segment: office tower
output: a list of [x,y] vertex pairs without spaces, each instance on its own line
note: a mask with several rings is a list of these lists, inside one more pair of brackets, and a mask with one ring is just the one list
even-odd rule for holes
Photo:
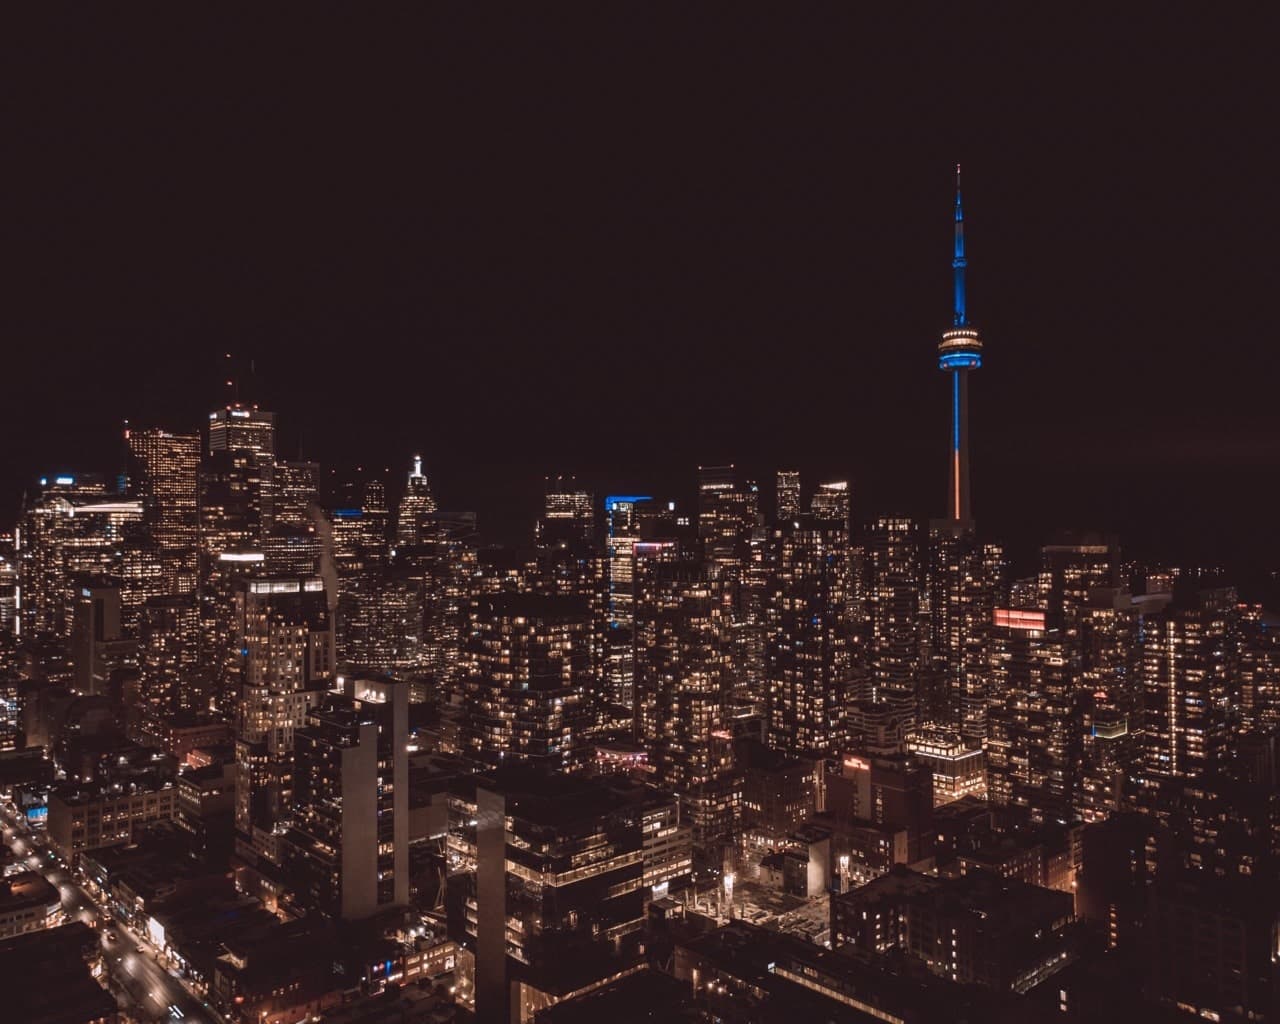
[[593,620],[589,651],[589,670],[593,679],[592,697],[599,701],[606,700],[607,685],[603,679],[605,628],[604,616],[605,590],[603,555],[597,543],[594,500],[591,493],[579,487],[572,477],[557,476],[546,480],[543,514],[535,526],[536,566],[527,587],[543,593],[574,597],[586,602]]
[[422,467],[422,456],[414,455],[412,468],[408,475],[405,491],[401,499],[397,515],[396,540],[397,546],[414,546],[420,542],[420,532],[419,521],[422,516],[437,513],[438,507]]
[[649,496],[631,495],[612,495],[607,497],[604,504],[606,520],[605,573],[606,590],[604,608],[606,623],[603,648],[605,687],[609,700],[626,708],[634,708],[634,608],[635,598],[634,575],[635,558],[634,547],[641,532],[641,509],[651,504],[653,499]]
[[1046,610],[1054,621],[1059,621],[1069,637],[1076,637],[1078,611],[1088,603],[1090,592],[1098,588],[1116,588],[1119,582],[1120,550],[1115,538],[1086,533],[1062,535],[1041,549],[1041,568],[1037,578],[1039,597],[1038,605]]
[[659,783],[674,791],[681,800],[683,818],[693,826],[695,841],[702,855],[714,862],[718,845],[732,833],[736,820],[739,788],[734,770],[731,734],[728,730],[729,676],[729,634],[724,593],[727,581],[712,574],[704,564],[682,556],[677,541],[644,541],[635,545],[635,707],[638,739],[647,749]]
[[935,520],[930,523],[927,580],[932,671],[947,701],[939,716],[954,723],[968,746],[978,748],[986,735],[986,639],[1003,570],[1003,552],[999,545],[979,543],[971,525],[950,520]]
[[247,406],[237,402],[209,413],[208,434],[208,452],[212,454],[220,452],[246,451],[254,453],[263,464],[275,459],[275,436],[274,413],[259,410],[257,406]]
[[776,519],[781,520],[798,516],[801,511],[801,482],[799,472],[793,471],[779,470],[776,475],[775,496]]
[[279,527],[308,528],[313,526],[312,507],[318,500],[320,468],[319,463],[304,461],[276,461],[271,467],[269,484],[265,502],[265,517],[269,530]]
[[423,572],[422,627],[422,655],[420,665],[438,689],[448,694],[460,681],[463,673],[467,607],[478,560],[478,528],[474,513],[441,514],[431,517],[416,555]]
[[1052,628],[1043,611],[996,608],[988,640],[991,664],[986,747],[988,799],[993,803],[1027,808],[1035,822],[1065,822],[1074,820],[1081,745],[1081,703],[1070,645],[1060,629]]
[[241,653],[240,669],[241,697],[237,710],[236,767],[236,850],[244,865],[268,876],[279,861],[277,826],[287,820],[292,810],[294,774],[294,732],[304,724],[307,712],[322,700],[334,673],[333,634],[328,598],[322,580],[315,578],[249,578],[240,581],[235,602]]
[[239,703],[242,659],[242,626],[238,609],[238,596],[247,581],[264,573],[265,557],[259,545],[230,547],[209,560],[207,572],[203,573],[198,602],[200,621],[200,662],[209,675],[209,684],[213,689],[217,708],[228,717],[233,716]]
[[219,450],[211,453],[200,470],[200,561],[199,592],[203,642],[209,662],[222,664],[228,653],[235,649],[237,626],[233,612],[236,579],[246,565],[255,565],[254,572],[263,572],[263,464],[261,454],[249,449]]
[[109,682],[112,671],[123,666],[133,653],[134,645],[123,633],[121,591],[119,585],[87,582],[80,588],[74,607],[71,640],[71,655],[74,666],[75,689],[82,695],[109,693]]
[[295,732],[296,781],[294,786],[292,825],[283,842],[287,873],[301,903],[342,919],[363,919],[392,906],[407,906],[409,899],[409,850],[408,681],[358,675],[344,677],[341,696],[332,694],[306,714],[305,724]]
[[950,461],[950,481],[947,504],[949,520],[968,524],[972,519],[970,487],[968,419],[968,378],[970,371],[981,368],[983,344],[978,332],[968,319],[965,276],[967,264],[965,254],[963,215],[960,186],[960,168],[957,164],[954,218],[953,294],[953,326],[943,334],[938,348],[939,369],[950,374],[952,397]]
[[810,508],[812,514],[819,519],[830,520],[842,525],[846,532],[849,528],[851,508],[849,485],[847,481],[837,481],[820,484],[812,497]]
[[467,751],[476,758],[494,765],[507,761],[531,761],[550,769],[574,769],[585,754],[585,736],[590,724],[592,681],[589,670],[592,623],[588,604],[581,599],[529,593],[513,593],[478,599],[470,605],[467,647],[469,674],[462,684],[464,696],[463,738]]
[[845,719],[852,675],[852,622],[850,617],[847,520],[839,517],[826,518],[813,514],[777,522],[770,530],[766,658],[768,687],[766,733],[768,744],[775,749],[794,753],[831,754],[840,749],[845,740]]
[[868,654],[873,697],[882,687],[908,691],[920,697],[919,679],[921,646],[921,581],[917,525],[910,519],[883,515],[873,523],[867,543],[868,573],[867,602],[870,633]]
[[1177,586],[1171,603],[1163,610],[1144,616],[1142,631],[1143,719],[1143,768],[1154,776],[1192,777],[1223,768],[1227,756],[1229,643],[1236,597],[1233,589],[1200,589],[1193,580]]
[[128,477],[130,496],[142,502],[143,524],[160,562],[164,593],[191,594],[197,586],[198,478],[201,445],[198,434],[178,434],[155,428],[126,430],[129,459]]
[[737,581],[740,570],[747,560],[746,552],[753,529],[761,524],[757,489],[754,484],[739,485],[734,466],[699,467],[698,488],[698,535],[702,539],[704,556],[711,571]]
[[[80,580],[121,580],[128,540],[142,521],[142,502],[120,499],[108,493],[100,478],[67,475],[42,478],[41,491],[27,503],[14,539],[20,570],[19,590],[16,602],[20,606],[19,623],[22,635],[31,638],[47,635],[64,640],[70,637],[74,607]],[[122,615],[127,629],[137,606],[122,599]]]
[[536,541],[539,547],[550,547],[568,545],[578,542],[591,542],[595,535],[595,511],[591,493],[579,487],[573,477],[559,476],[546,478],[543,517],[538,521]]

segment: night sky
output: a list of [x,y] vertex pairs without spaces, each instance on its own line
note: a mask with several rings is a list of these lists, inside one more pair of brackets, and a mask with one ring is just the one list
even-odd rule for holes
[[255,364],[260,402],[278,412],[284,449],[331,464],[401,465],[419,448],[444,505],[477,510],[491,535],[516,539],[531,526],[544,473],[575,472],[600,491],[691,492],[697,463],[733,461],[768,485],[779,464],[854,481],[855,513],[941,514],[946,484],[947,385],[934,360],[938,333],[949,323],[952,166],[964,162],[971,313],[986,337],[986,365],[972,380],[974,504],[980,526],[1024,552],[1062,525],[1115,528],[1132,552],[1181,561],[1210,558],[1249,568],[1280,566],[1273,491],[1279,456],[1276,253],[1280,243],[1274,26],[1222,20],[1222,4],[1192,22],[1162,5],[1133,20],[1085,22],[1070,4],[1056,21],[974,20],[970,5],[948,5],[954,18],[892,25],[837,6],[777,5],[771,17],[742,20],[736,4],[679,7],[540,5],[515,18],[460,5],[391,21],[356,6],[323,21],[308,7],[230,18],[211,6],[169,23],[139,8],[99,7],[12,33],[3,200],[5,366],[0,501],[10,522],[25,484],[51,469],[115,469],[121,420],[193,430],[220,397],[224,351]]

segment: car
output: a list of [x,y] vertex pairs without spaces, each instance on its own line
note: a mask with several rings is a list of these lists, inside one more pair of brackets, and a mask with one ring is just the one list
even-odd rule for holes
[[107,932],[106,936],[109,941],[114,942],[118,941],[119,937],[117,931],[111,930]]

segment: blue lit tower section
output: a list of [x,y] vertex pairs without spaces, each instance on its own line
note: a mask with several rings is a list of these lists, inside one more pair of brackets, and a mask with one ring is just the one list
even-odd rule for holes
[[982,342],[978,332],[967,317],[965,275],[966,265],[959,164],[957,165],[954,217],[954,252],[953,263],[954,313],[952,327],[944,333],[938,347],[939,368],[951,375],[952,411],[950,466],[950,485],[948,493],[948,518],[955,522],[968,523],[972,520],[970,489],[968,420],[968,378],[970,371],[980,368],[982,361]]

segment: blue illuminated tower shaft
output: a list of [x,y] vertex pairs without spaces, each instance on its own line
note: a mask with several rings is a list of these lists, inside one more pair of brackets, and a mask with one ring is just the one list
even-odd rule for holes
[[954,221],[953,283],[954,295],[953,327],[945,333],[938,347],[939,368],[951,374],[952,394],[951,443],[949,457],[948,519],[961,523],[970,523],[972,519],[970,492],[968,423],[968,377],[970,371],[981,367],[983,346],[979,333],[968,320],[965,274],[966,268],[963,216],[960,188],[960,168],[957,164]]

